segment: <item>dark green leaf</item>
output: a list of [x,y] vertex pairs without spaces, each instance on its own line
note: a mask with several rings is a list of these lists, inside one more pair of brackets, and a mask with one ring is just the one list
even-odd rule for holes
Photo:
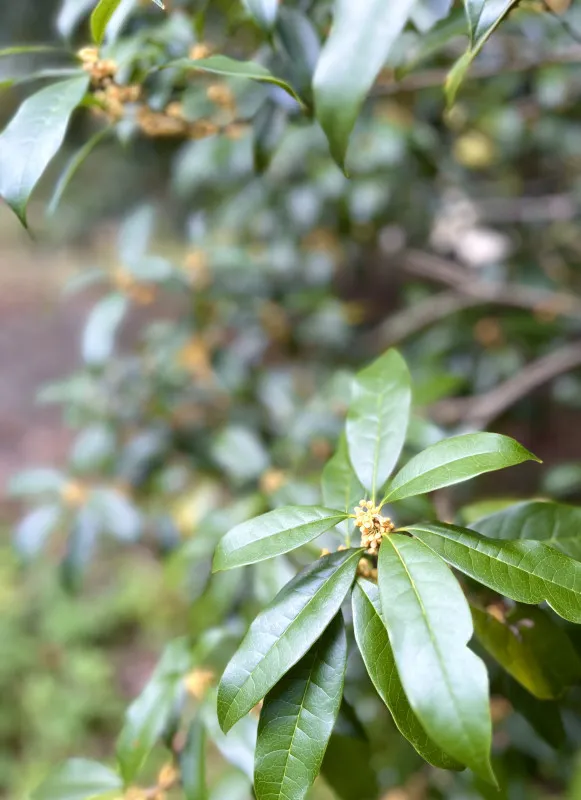
[[539,460],[517,442],[509,437],[492,433],[472,433],[445,439],[429,447],[411,459],[395,476],[388,486],[386,501],[393,502],[408,497],[433,491],[477,476],[484,473],[516,465],[528,460]]
[[581,564],[542,542],[530,541],[502,541],[492,540],[470,530],[443,523],[420,523],[406,528],[453,566],[481,583],[518,602],[536,604],[546,601],[559,615],[572,622],[581,622]]
[[122,782],[118,774],[109,769],[100,763],[84,759],[72,759],[59,768],[48,777],[42,783],[31,795],[31,800],[94,800],[107,798],[118,797],[122,787]]
[[346,435],[350,460],[357,476],[361,483],[374,499],[397,463],[405,439],[411,404],[411,384],[409,372],[403,359],[397,351],[390,350],[356,376],[346,424]]
[[99,44],[103,41],[108,23],[120,4],[122,0],[100,0],[91,15],[91,32],[94,41]]
[[236,526],[223,537],[216,550],[213,566],[215,572],[254,563],[288,552],[307,543],[345,519],[347,515],[341,512],[317,506],[284,506]]
[[279,6],[279,0],[242,0],[245,7],[258,24],[267,31],[272,28],[276,19]]
[[425,760],[438,767],[446,769],[462,769],[462,765],[450,757],[431,741],[413,711],[404,692],[397,670],[386,628],[381,615],[379,591],[376,585],[367,580],[358,580],[353,591],[353,622],[356,641],[369,675],[379,695],[390,711],[399,730]]
[[346,0],[335,0],[333,22],[330,34],[323,48],[313,79],[316,115],[329,141],[332,155],[340,166],[344,167],[349,140],[361,107],[379,72],[384,65],[392,47],[403,30],[416,0],[401,0],[397,2],[386,2],[382,0],[367,0],[363,3]]
[[172,715],[175,704],[182,692],[182,679],[191,667],[191,657],[187,641],[183,639],[178,639],[168,645],[152,677],[141,694],[131,705],[126,712],[124,725],[117,742],[117,757],[119,766],[125,785],[131,783],[143,765],[150,752],[163,733]]
[[85,362],[92,366],[100,366],[109,358],[114,346],[116,333],[128,309],[128,301],[126,295],[115,293],[104,298],[97,303],[90,314],[83,333],[82,344],[82,352]]
[[466,646],[473,633],[472,620],[468,604],[456,579],[440,558],[421,542],[399,534],[385,537],[379,552],[379,586],[383,619],[387,628],[399,676],[410,704],[429,736],[448,754],[469,767],[478,775],[494,783],[495,779],[490,762],[491,722],[488,695],[488,678],[483,662]]
[[470,525],[470,527],[490,538],[504,540],[531,540],[542,541],[581,562],[581,508],[569,505],[549,502],[534,501],[516,504],[485,517]]
[[296,87],[301,96],[305,98],[310,106],[312,99],[312,80],[321,49],[320,39],[318,33],[309,16],[297,9],[281,5],[275,31],[279,51],[286,67],[291,78],[292,85]]
[[282,590],[268,607],[256,617],[239,648],[228,665],[220,683],[218,695],[218,717],[223,730],[228,731],[234,723],[254,707],[280,679],[307,651],[320,636],[338,611],[353,581],[361,553],[361,549],[351,549],[324,556],[304,569]]
[[17,215],[23,225],[27,225],[26,213],[29,197],[52,159],[62,145],[71,115],[82,100],[88,88],[89,78],[83,75],[45,87],[25,100],[14,117],[0,136],[0,194]]
[[206,800],[207,796],[206,777],[206,756],[205,752],[206,734],[205,729],[200,719],[196,717],[190,725],[185,744],[179,755],[179,761],[181,782],[186,800]]
[[337,797],[343,800],[377,800],[379,793],[376,774],[371,764],[369,743],[359,738],[355,738],[343,731],[339,723],[331,736],[325,755],[321,770],[326,783],[332,788]]
[[342,698],[347,655],[347,641],[342,617],[339,613],[324,633],[308,652],[280,681],[265,697],[259,723],[255,762],[255,778],[254,783],[257,800],[282,800],[291,797],[295,800],[303,800],[319,772],[325,751],[335,723]]
[[507,675],[507,687],[504,693],[516,711],[527,720],[539,736],[556,749],[562,748],[566,740],[566,736],[560,709],[556,702],[538,700],[514,680]]
[[236,60],[223,55],[216,55],[203,59],[194,60],[185,58],[175,60],[168,63],[164,68],[174,68],[182,70],[193,70],[235,78],[242,78],[275,85],[284,90],[302,106],[303,102],[290,85],[285,81],[273,75],[266,67],[256,62]]
[[482,609],[472,607],[475,634],[482,645],[499,664],[538,699],[553,699],[559,697],[569,686],[581,679],[581,662],[565,631],[559,627],[541,609],[520,607],[508,614],[504,623]]

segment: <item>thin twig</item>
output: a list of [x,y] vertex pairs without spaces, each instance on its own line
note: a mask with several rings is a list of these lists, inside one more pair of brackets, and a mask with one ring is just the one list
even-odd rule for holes
[[430,410],[431,417],[440,424],[450,425],[461,424],[467,427],[479,429],[487,426],[509,408],[535,389],[562,374],[581,366],[581,340],[568,344],[540,358],[524,367],[519,373],[488,392],[473,398],[454,398],[436,403]]
[[407,308],[388,317],[386,321],[382,323],[378,331],[372,334],[373,338],[379,337],[382,347],[392,346],[400,342],[455,313],[481,304],[480,299],[461,294],[450,290],[433,295]]

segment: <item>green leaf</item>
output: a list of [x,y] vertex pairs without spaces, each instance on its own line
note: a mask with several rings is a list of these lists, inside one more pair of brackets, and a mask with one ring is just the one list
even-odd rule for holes
[[429,738],[409,704],[399,677],[386,628],[382,618],[379,593],[377,586],[369,581],[360,579],[354,587],[352,596],[353,606],[353,621],[355,638],[369,675],[379,695],[390,711],[398,729],[424,759],[435,766],[446,769],[462,769],[462,765],[449,756]]
[[190,668],[192,660],[187,640],[178,639],[168,645],[152,677],[139,697],[131,704],[126,713],[124,725],[117,742],[117,758],[125,786],[131,783],[143,765],[150,752],[163,733],[170,720],[176,703],[183,691],[182,684],[183,678]]
[[286,506],[274,510],[236,526],[223,537],[219,543],[214,557],[213,570],[218,571],[255,563],[290,551],[311,541],[343,520],[348,516],[344,513],[318,506]]
[[474,631],[468,604],[456,579],[440,558],[421,542],[400,534],[385,537],[380,549],[378,561],[382,616],[387,628],[399,676],[410,704],[428,735],[448,754],[469,767],[479,776],[494,783],[495,779],[490,762],[491,722],[488,695],[488,679],[484,663],[466,646]]
[[337,724],[330,738],[321,769],[323,775],[326,782],[341,800],[377,800],[379,793],[376,774],[371,763],[369,742],[357,736],[342,723],[342,711],[340,710]]
[[254,783],[257,800],[284,800],[291,797],[295,800],[303,800],[318,774],[341,704],[347,658],[347,641],[343,619],[339,613],[321,637],[306,654],[265,697],[259,722],[255,762],[255,778]]
[[31,800],[96,800],[102,798],[118,797],[122,786],[122,782],[118,774],[99,763],[84,759],[71,759],[46,778],[38,788],[32,792]]
[[27,227],[27,206],[31,193],[61,146],[73,111],[81,102],[87,90],[89,79],[85,74],[47,86],[24,101],[16,114],[0,136],[0,195],[18,216],[23,225]]
[[503,688],[503,692],[514,708],[532,727],[536,733],[555,749],[559,749],[564,746],[567,738],[560,709],[558,703],[544,700],[539,700],[527,691],[517,682],[507,675],[506,684]]
[[63,473],[51,468],[33,468],[18,473],[10,478],[7,489],[8,493],[13,496],[20,497],[30,495],[47,493],[51,494],[55,494],[59,493],[66,481]]
[[113,126],[109,126],[97,131],[74,155],[69,162],[59,179],[47,208],[47,215],[50,216],[54,215],[71,180],[95,147],[99,144],[101,140],[113,130]]
[[181,783],[186,800],[206,800],[207,796],[206,775],[206,757],[205,753],[206,735],[204,726],[200,718],[196,717],[190,725],[185,744],[179,755],[179,760]]
[[241,0],[249,13],[262,28],[268,31],[271,30],[276,20],[279,6],[279,0]]
[[218,693],[218,717],[222,728],[226,733],[234,723],[254,707],[280,679],[307,651],[320,636],[338,611],[353,581],[362,549],[351,549],[326,555],[310,565],[289,582],[268,607],[256,617],[242,643],[228,665],[221,680]]
[[386,501],[393,502],[408,497],[426,493],[470,479],[484,473],[516,465],[528,460],[540,461],[516,441],[508,437],[492,433],[472,433],[445,439],[429,447],[411,459],[395,476],[387,488]]
[[94,41],[100,45],[103,41],[108,23],[120,4],[122,0],[100,0],[91,15],[90,23],[92,36]]
[[255,715],[249,715],[239,720],[230,730],[226,736],[219,727],[217,716],[217,699],[216,692],[212,690],[208,695],[200,709],[201,716],[209,737],[220,753],[228,763],[233,765],[245,775],[249,782],[253,781],[254,767],[254,758],[257,734],[258,721]]
[[450,106],[454,102],[457,92],[467,73],[472,63],[492,34],[519,0],[464,0],[469,29],[471,43],[469,48],[456,62],[448,74],[445,84],[445,91],[447,102]]
[[101,366],[110,356],[114,347],[116,333],[128,310],[129,304],[127,297],[120,293],[113,293],[101,299],[93,308],[87,320],[83,333],[81,346],[84,361],[91,366]]
[[581,661],[565,631],[554,623],[549,616],[539,609],[518,607],[509,613],[504,623],[482,609],[473,607],[472,611],[475,633],[481,644],[502,667],[538,699],[554,699],[562,695],[566,689],[581,678]]
[[36,557],[43,548],[50,535],[62,520],[62,510],[59,504],[54,503],[41,506],[29,512],[17,525],[14,536],[14,542],[16,550],[23,559],[28,560]]
[[349,139],[365,97],[371,88],[379,72],[384,65],[392,47],[404,28],[416,0],[401,0],[397,3],[384,0],[367,0],[363,3],[350,0],[335,0],[333,22],[330,34],[322,50],[313,79],[316,116],[328,139],[333,157],[340,166],[344,168]]
[[498,541],[487,538],[470,530],[443,523],[423,523],[405,527],[453,566],[479,582],[516,601],[533,605],[546,601],[557,614],[572,622],[581,623],[581,563],[559,552],[542,542],[524,540],[512,541]]
[[292,87],[284,80],[275,76],[265,67],[258,63],[250,61],[241,61],[222,55],[216,55],[196,60],[183,58],[171,61],[163,67],[187,70],[194,70],[236,78],[243,78],[275,85],[284,90],[303,107],[304,103]]
[[575,559],[581,561],[581,507],[540,501],[534,501],[516,504],[480,519],[470,527],[490,538],[505,540],[531,540],[542,541]]
[[[353,514],[353,509],[365,495],[365,491],[357,477],[349,460],[345,436],[341,435],[336,452],[324,467],[321,478],[322,495],[324,504],[330,508],[337,508]],[[345,521],[337,525],[340,531],[347,534],[350,522]]]
[[409,372],[403,359],[397,351],[390,350],[356,376],[346,424],[346,435],[350,460],[360,482],[374,498],[389,476],[397,462],[404,443],[409,419],[411,400],[411,382]]

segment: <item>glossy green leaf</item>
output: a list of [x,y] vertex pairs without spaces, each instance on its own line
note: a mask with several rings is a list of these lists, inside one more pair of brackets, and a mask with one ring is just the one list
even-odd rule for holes
[[122,0],[100,0],[91,15],[90,23],[92,36],[94,41],[99,44],[103,41],[108,23],[120,4]]
[[178,59],[168,63],[164,68],[174,68],[184,70],[193,70],[235,78],[242,78],[275,85],[284,90],[302,106],[303,102],[292,87],[284,80],[275,76],[265,67],[258,63],[250,61],[241,61],[222,55],[214,55],[207,58],[194,60],[186,58]]
[[176,702],[182,693],[182,680],[191,667],[191,657],[187,639],[178,639],[168,645],[152,677],[139,697],[131,704],[126,713],[124,725],[117,742],[117,759],[125,785],[130,784],[140,770],[153,747],[163,734],[170,719]]
[[122,782],[120,776],[100,763],[84,759],[72,759],[49,775],[31,795],[31,800],[99,800],[107,798],[118,797],[122,788]]
[[409,372],[404,360],[396,350],[390,350],[356,376],[346,424],[346,436],[350,461],[360,482],[373,498],[382,487],[398,461],[405,439],[409,419],[411,400],[411,382]]
[[469,29],[470,45],[468,49],[456,62],[446,78],[445,91],[448,104],[452,104],[455,99],[457,92],[467,73],[472,63],[484,45],[505,17],[518,2],[518,0],[464,0]]
[[472,611],[475,633],[481,644],[500,665],[538,699],[554,699],[562,695],[567,688],[581,679],[581,661],[565,631],[554,623],[549,616],[539,609],[518,607],[507,615],[505,622],[499,620],[484,610],[473,606]]
[[276,20],[279,6],[279,0],[241,0],[250,14],[259,25],[266,30],[271,30]]
[[350,0],[335,0],[333,22],[330,34],[322,50],[313,79],[316,116],[329,141],[332,155],[340,166],[344,167],[349,140],[363,102],[407,21],[416,0],[401,0],[397,2],[386,2],[382,0],[367,0],[363,3]]
[[215,572],[254,563],[288,552],[307,543],[345,519],[347,515],[341,512],[317,506],[286,506],[274,510],[236,526],[222,538],[216,550],[213,566]]
[[[356,506],[365,495],[365,490],[357,477],[349,460],[345,435],[340,437],[336,452],[324,467],[321,478],[321,484],[323,501],[327,507],[340,509],[351,514]],[[338,524],[338,529],[346,535],[349,527],[349,520]]]
[[516,504],[489,515],[470,525],[470,527],[490,538],[505,540],[531,540],[542,541],[581,562],[581,507],[549,502],[534,501]]
[[382,614],[389,636],[399,676],[410,704],[428,735],[448,754],[467,766],[484,779],[495,782],[490,761],[490,752],[492,731],[488,695],[488,679],[484,663],[466,646],[474,631],[468,604],[456,579],[440,558],[419,540],[395,533],[385,538],[379,552],[379,586]]
[[539,460],[516,441],[503,435],[491,433],[472,433],[445,439],[429,447],[411,459],[395,476],[388,486],[386,500],[392,502],[408,497],[426,493],[470,479],[484,473],[516,465],[528,460]]
[[581,622],[581,563],[559,552],[542,542],[524,540],[514,541],[501,541],[489,539],[472,531],[443,523],[421,523],[406,528],[453,566],[479,582],[518,602],[536,604],[546,601],[557,614],[572,622]]
[[63,142],[72,113],[81,102],[88,88],[89,78],[85,74],[47,86],[26,99],[0,136],[0,195],[18,216],[23,225],[27,226],[27,207],[30,195]]
[[307,651],[320,636],[338,611],[354,579],[361,553],[361,549],[351,549],[326,555],[310,565],[289,582],[268,607],[256,617],[243,641],[224,672],[218,691],[218,717],[223,730],[228,731],[234,723],[254,707],[280,679]]
[[446,769],[462,769],[462,765],[449,756],[429,738],[412,709],[406,696],[398,674],[386,627],[382,618],[379,591],[376,585],[369,581],[360,579],[354,587],[352,596],[353,606],[353,620],[355,639],[369,675],[379,695],[390,711],[398,729],[424,759],[435,766]]
[[304,656],[265,697],[260,716],[256,751],[254,784],[257,800],[284,800],[291,797],[295,800],[303,800],[318,774],[341,704],[347,658],[347,640],[342,617],[339,613],[321,637]]
[[207,796],[206,773],[206,734],[204,726],[200,718],[196,717],[190,724],[185,744],[179,755],[179,763],[182,789],[186,800],[206,800]]

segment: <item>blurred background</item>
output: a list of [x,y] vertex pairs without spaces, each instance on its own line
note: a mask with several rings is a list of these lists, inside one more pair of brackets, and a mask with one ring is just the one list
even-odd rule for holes
[[[416,386],[410,453],[456,431],[484,428],[510,434],[543,459],[544,464],[484,477],[438,498],[440,517],[469,520],[512,500],[549,496],[573,504],[581,500],[581,8],[533,3],[516,11],[487,45],[454,107],[446,111],[441,87],[447,69],[464,46],[462,10],[434,27],[434,4],[420,2],[413,23],[373,91],[352,142],[350,181],[331,162],[323,135],[276,88],[209,80],[188,88],[181,102],[192,114],[218,121],[222,135],[204,138],[171,131],[167,87],[157,87],[151,107],[165,110],[154,119],[140,116],[101,141],[73,178],[53,216],[45,214],[59,170],[104,123],[103,115],[80,113],[31,206],[32,237],[0,206],[0,482],[8,489],[3,507],[0,570],[0,797],[23,799],[52,765],[72,755],[109,759],[127,704],[142,689],[168,638],[204,630],[223,619],[247,619],[289,576],[284,567],[246,579],[209,580],[209,556],[217,536],[234,521],[287,502],[318,502],[318,477],[337,440],[354,370],[392,344],[408,358]],[[581,739],[580,717],[563,703],[566,746],[550,711],[524,702],[519,713],[498,702],[495,750],[511,774],[507,799],[581,797],[576,755]],[[0,57],[0,123],[3,127],[26,95],[70,66],[70,53],[87,43],[87,0],[23,0],[0,7],[0,45],[67,42],[66,51]],[[165,17],[149,1],[119,22],[134,44],[110,57],[136,60],[139,47],[177,55],[201,43],[187,22],[192,3],[175,3]],[[462,783],[428,786],[412,757],[392,748],[379,763],[386,800],[498,796]],[[238,30],[235,49],[251,47],[257,34],[226,2],[217,2],[203,41],[227,41],[223,17]],[[280,70],[308,70],[317,39]],[[248,796],[219,776],[218,799]],[[322,780],[316,797],[331,797]],[[409,513],[433,513],[421,504]]]

